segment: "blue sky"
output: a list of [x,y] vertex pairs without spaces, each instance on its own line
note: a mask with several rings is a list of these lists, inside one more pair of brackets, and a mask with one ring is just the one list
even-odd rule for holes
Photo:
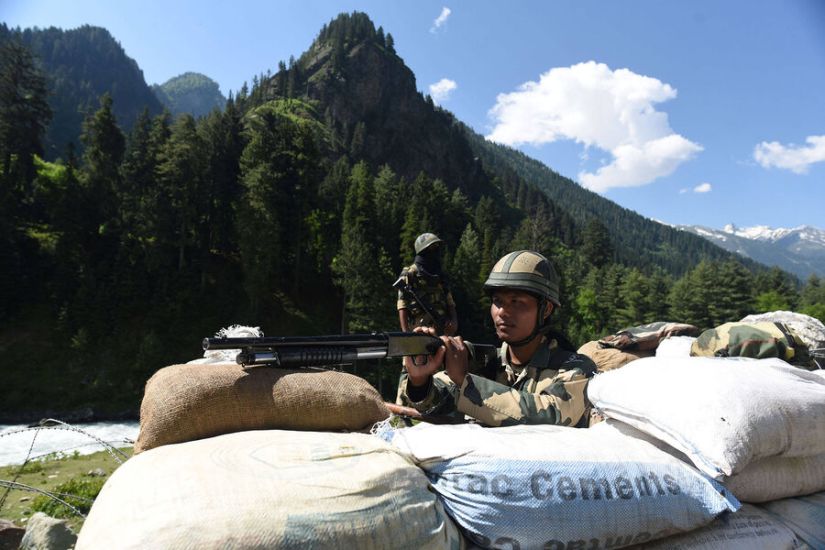
[[106,27],[143,70],[148,84],[159,83],[189,70],[204,73],[218,82],[224,94],[307,49],[322,25],[341,12],[363,11],[394,37],[397,52],[416,75],[418,87],[481,134],[517,148],[619,204],[656,220],[676,224],[794,227],[805,224],[825,228],[825,2],[818,0],[589,1],[585,0],[339,1],[182,1],[0,0],[0,20],[12,26],[73,28],[87,23]]

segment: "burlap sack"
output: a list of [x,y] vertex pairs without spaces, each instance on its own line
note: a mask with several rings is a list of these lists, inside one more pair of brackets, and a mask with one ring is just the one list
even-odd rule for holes
[[366,380],[346,373],[320,370],[295,370],[272,368],[257,368],[246,370],[236,364],[225,363],[209,365],[186,364],[167,367],[156,372],[147,383],[140,413],[140,432],[134,448],[137,453],[162,445],[190,441],[238,431],[265,429],[311,430],[323,431],[346,430],[353,431],[362,430],[389,416],[380,395]]
[[630,362],[640,358],[652,356],[655,354],[655,350],[643,350],[628,351],[615,348],[603,348],[598,341],[590,341],[579,348],[578,353],[587,356],[593,360],[597,368],[597,372],[604,372],[619,368]]

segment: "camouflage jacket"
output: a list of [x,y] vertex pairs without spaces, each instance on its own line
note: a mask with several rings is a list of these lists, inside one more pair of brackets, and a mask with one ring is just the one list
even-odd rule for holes
[[595,372],[595,365],[588,357],[560,349],[555,339],[540,347],[527,366],[519,368],[509,364],[507,344],[503,344],[487,367],[486,377],[478,373],[468,373],[461,387],[456,386],[443,371],[435,374],[427,385],[419,388],[411,386],[406,376],[402,376],[399,391],[400,404],[412,407],[426,414],[439,415],[467,415],[488,426],[504,426],[525,423],[537,424],[542,423],[581,427],[587,426],[589,403],[586,398],[586,385]]
[[[422,326],[438,327],[438,333],[442,332],[444,322],[450,318],[450,308],[455,308],[455,303],[448,286],[442,277],[432,277],[421,273],[416,265],[413,264],[403,270],[400,276],[405,282],[406,289],[398,290],[397,310],[408,309],[410,329]],[[437,318],[434,319],[426,313],[426,308]],[[423,308],[419,300],[425,303]]]

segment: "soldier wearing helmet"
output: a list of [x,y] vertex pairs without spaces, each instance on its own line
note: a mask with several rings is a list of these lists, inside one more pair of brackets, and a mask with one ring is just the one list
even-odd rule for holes
[[455,334],[458,326],[455,303],[441,266],[441,246],[443,241],[432,233],[423,233],[417,237],[414,244],[416,255],[414,263],[404,269],[394,286],[398,291],[397,307],[399,314],[399,320],[402,331],[410,331],[418,327],[432,327],[437,335],[445,334],[450,336]]
[[486,425],[501,426],[523,423],[546,423],[580,427],[588,424],[588,405],[585,392],[587,382],[596,370],[590,358],[575,353],[573,347],[563,335],[550,328],[550,320],[553,312],[560,304],[558,275],[550,262],[543,255],[530,251],[515,251],[501,258],[493,268],[484,286],[492,300],[490,312],[497,336],[503,342],[496,357],[491,359],[483,376],[470,371],[468,358],[473,352],[460,336],[442,338],[444,345],[422,365],[405,357],[406,376],[399,391],[400,403],[430,414],[456,414],[469,416]]

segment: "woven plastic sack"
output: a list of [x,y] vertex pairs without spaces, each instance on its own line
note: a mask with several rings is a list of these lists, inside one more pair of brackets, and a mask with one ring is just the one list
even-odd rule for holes
[[774,456],[801,457],[825,454],[825,378],[791,366],[779,359],[703,358],[653,358],[639,359],[621,369],[598,375],[588,385],[588,396],[595,407],[606,416],[623,421],[667,443],[689,457],[699,469],[718,479],[741,472],[750,462]]
[[364,379],[346,373],[321,370],[296,370],[260,367],[246,370],[234,363],[217,364],[190,364],[170,366],[159,370],[147,382],[140,412],[140,432],[134,448],[136,453],[162,445],[189,441],[238,431],[262,429],[323,430],[362,430],[389,416],[380,394]]
[[448,512],[473,543],[485,548],[562,548],[573,547],[616,548],[694,529],[709,522],[720,512],[738,509],[738,502],[720,486],[691,467],[644,442],[595,427],[588,430],[545,425],[525,425],[497,428],[482,428],[477,425],[436,426],[421,424],[412,428],[393,431],[389,436],[394,444],[424,469]]
[[760,460],[750,464],[740,473],[724,480],[725,485],[742,502],[761,503],[791,497],[802,496],[825,491],[825,454],[808,457],[772,457]]
[[386,443],[368,434],[345,434],[270,430],[243,432],[153,449],[130,459],[110,476],[92,507],[80,533],[77,550],[231,548],[236,550],[272,548],[301,550],[309,548],[421,549],[452,549],[460,546],[460,535],[434,495],[423,472]]
[[762,507],[779,519],[812,548],[819,549],[825,548],[825,492],[807,496],[787,499],[765,503]]
[[[808,457],[771,457],[752,462],[739,473],[729,477],[725,477],[721,481],[741,502],[760,503],[790,497],[807,495],[825,490],[825,454]],[[640,439],[683,461],[691,462],[687,456],[666,443],[625,423],[609,418],[601,428],[615,430],[629,437]]]
[[780,521],[756,506],[744,504],[739,511],[729,514],[724,514],[709,525],[691,532],[673,536],[654,542],[631,547],[635,550],[792,550],[807,548],[793,532]]
[[656,349],[655,356],[658,357],[689,357],[691,347],[696,338],[688,336],[674,336],[663,339]]

